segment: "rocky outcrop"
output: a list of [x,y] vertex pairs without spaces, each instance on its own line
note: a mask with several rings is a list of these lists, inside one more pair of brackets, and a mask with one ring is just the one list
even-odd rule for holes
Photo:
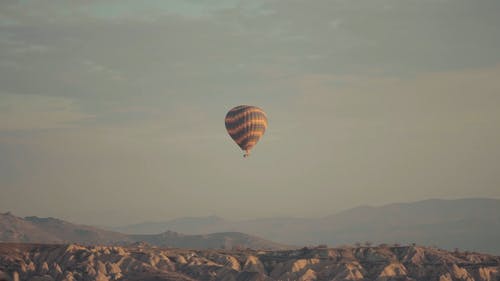
[[109,246],[18,244],[0,243],[0,281],[28,280],[33,281],[90,281],[141,280],[146,281],[163,280],[252,281],[292,280],[303,281],[337,280],[418,281],[430,280],[441,281],[500,281],[500,257],[483,254],[472,253],[450,252],[433,248],[413,246],[403,247],[367,247],[328,249],[324,248],[278,251],[266,251],[242,250],[235,251],[221,250],[188,250],[152,247],[142,244],[127,247]]

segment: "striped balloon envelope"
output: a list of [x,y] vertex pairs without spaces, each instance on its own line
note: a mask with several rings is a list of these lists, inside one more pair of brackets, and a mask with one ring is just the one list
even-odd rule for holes
[[225,118],[225,125],[228,132],[231,137],[241,149],[245,151],[244,158],[250,155],[250,151],[264,134],[268,124],[267,118],[265,112],[261,109],[255,106],[241,105],[231,109],[227,114]]

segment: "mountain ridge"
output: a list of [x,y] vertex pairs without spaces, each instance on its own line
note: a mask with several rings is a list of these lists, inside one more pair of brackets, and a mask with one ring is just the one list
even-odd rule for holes
[[[425,245],[436,245],[448,249],[460,248],[500,254],[500,248],[495,237],[500,237],[500,199],[484,198],[461,198],[459,199],[430,199],[413,202],[394,203],[380,206],[361,206],[341,211],[335,214],[316,218],[300,218],[288,217],[257,219],[238,221],[232,221],[219,218],[214,224],[205,223],[198,228],[194,223],[183,225],[182,218],[163,222],[155,222],[155,230],[166,229],[193,234],[201,234],[210,232],[233,231],[238,231],[287,244],[295,245],[326,244],[334,246],[369,241],[380,243],[417,243]],[[125,232],[134,231],[138,232],[137,224],[126,227],[114,228]],[[150,230],[147,224],[142,226],[140,232],[146,233]],[[204,217],[197,218],[202,221]]]
[[50,244],[65,243],[78,243],[86,245],[123,245],[143,242],[158,246],[166,246],[180,248],[204,249],[209,248],[231,248],[235,247],[242,248],[276,249],[286,249],[291,247],[289,246],[270,241],[256,236],[238,232],[230,232],[214,233],[203,235],[192,235],[184,234],[172,231],[167,231],[158,234],[142,235],[133,235],[105,230],[90,226],[75,224],[52,217],[42,218],[35,216],[29,216],[24,218],[18,217],[9,212],[0,215],[0,242],[48,243]]

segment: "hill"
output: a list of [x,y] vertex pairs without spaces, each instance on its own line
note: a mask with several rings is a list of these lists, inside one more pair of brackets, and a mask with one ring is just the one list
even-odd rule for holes
[[43,243],[71,243],[94,244],[105,244],[114,243],[118,241],[123,242],[134,242],[128,236],[120,233],[104,230],[89,226],[73,224],[65,221],[54,218],[41,218],[34,216],[23,218],[17,217],[10,213],[0,214],[0,242],[20,242]]
[[53,218],[28,217],[22,218],[15,216],[10,213],[0,214],[0,242],[47,243],[77,243],[87,245],[120,245],[131,244],[137,242],[145,242],[152,245],[173,247],[180,248],[203,249],[210,248],[231,248],[235,247],[242,248],[267,249],[285,249],[290,247],[285,245],[272,242],[258,237],[237,232],[215,233],[204,235],[187,235],[171,231],[168,231],[160,234],[142,235],[123,234],[118,232],[109,231],[90,226],[73,224],[59,219]]
[[227,224],[228,226],[231,222],[216,216],[209,216],[205,217],[187,217],[170,220],[166,222],[146,222],[122,226],[113,227],[109,229],[123,233],[132,234],[155,234],[164,232],[170,230],[178,231],[183,233],[196,234],[204,234],[213,232],[212,229],[224,229]]
[[500,253],[500,245],[497,240],[500,235],[500,200],[492,199],[478,199],[438,200],[434,199],[411,203],[400,203],[377,207],[359,207],[321,219],[315,227],[316,231],[315,239],[324,243],[332,243],[332,236],[339,243],[350,243],[354,241],[361,241],[410,243],[414,242],[419,244],[434,245],[449,249],[456,248],[494,253]]
[[248,248],[255,249],[286,249],[292,247],[273,242],[254,236],[238,232],[226,232],[198,235],[186,235],[171,231],[168,231],[163,233],[154,235],[129,235],[129,237],[135,241],[143,241],[150,244],[159,246],[168,247],[199,249],[226,249],[239,248],[244,249]]
[[142,233],[147,233],[152,230],[167,229],[192,234],[199,234],[217,232],[236,231],[264,237],[271,240],[293,245],[326,244],[333,246],[368,241],[379,243],[416,243],[426,245],[435,245],[448,249],[458,248],[500,254],[500,244],[497,239],[500,235],[500,199],[470,199],[448,200],[431,199],[417,202],[392,204],[376,207],[364,206],[351,209],[332,215],[320,218],[274,218],[239,221],[231,221],[216,217],[187,218],[161,222],[139,224],[118,228],[125,231],[132,230]]

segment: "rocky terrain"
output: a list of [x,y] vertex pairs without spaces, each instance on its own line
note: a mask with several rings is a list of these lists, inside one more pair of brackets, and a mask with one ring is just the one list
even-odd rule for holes
[[159,234],[138,235],[124,234],[118,232],[108,231],[89,226],[73,224],[59,219],[53,218],[26,217],[24,218],[18,217],[10,213],[0,214],[0,242],[50,243],[77,243],[87,245],[93,245],[97,244],[106,245],[123,245],[132,244],[138,242],[145,242],[153,245],[182,248],[204,249],[213,248],[222,248],[226,249],[239,248],[278,249],[286,249],[291,247],[285,245],[266,240],[259,237],[237,232],[228,232],[199,235],[187,235],[171,231],[167,231]]
[[305,248],[296,250],[270,251],[241,250],[237,251],[213,250],[192,250],[154,247],[143,245],[125,247],[115,246],[99,246],[22,244],[0,243],[0,280],[60,281],[81,280],[142,280],[146,281],[161,280],[219,280],[223,281],[318,280],[332,280],[431,281],[474,280],[489,281],[500,280],[500,257],[483,254],[458,252],[450,252],[434,248],[414,246],[404,246],[392,247],[388,246],[345,248]]

